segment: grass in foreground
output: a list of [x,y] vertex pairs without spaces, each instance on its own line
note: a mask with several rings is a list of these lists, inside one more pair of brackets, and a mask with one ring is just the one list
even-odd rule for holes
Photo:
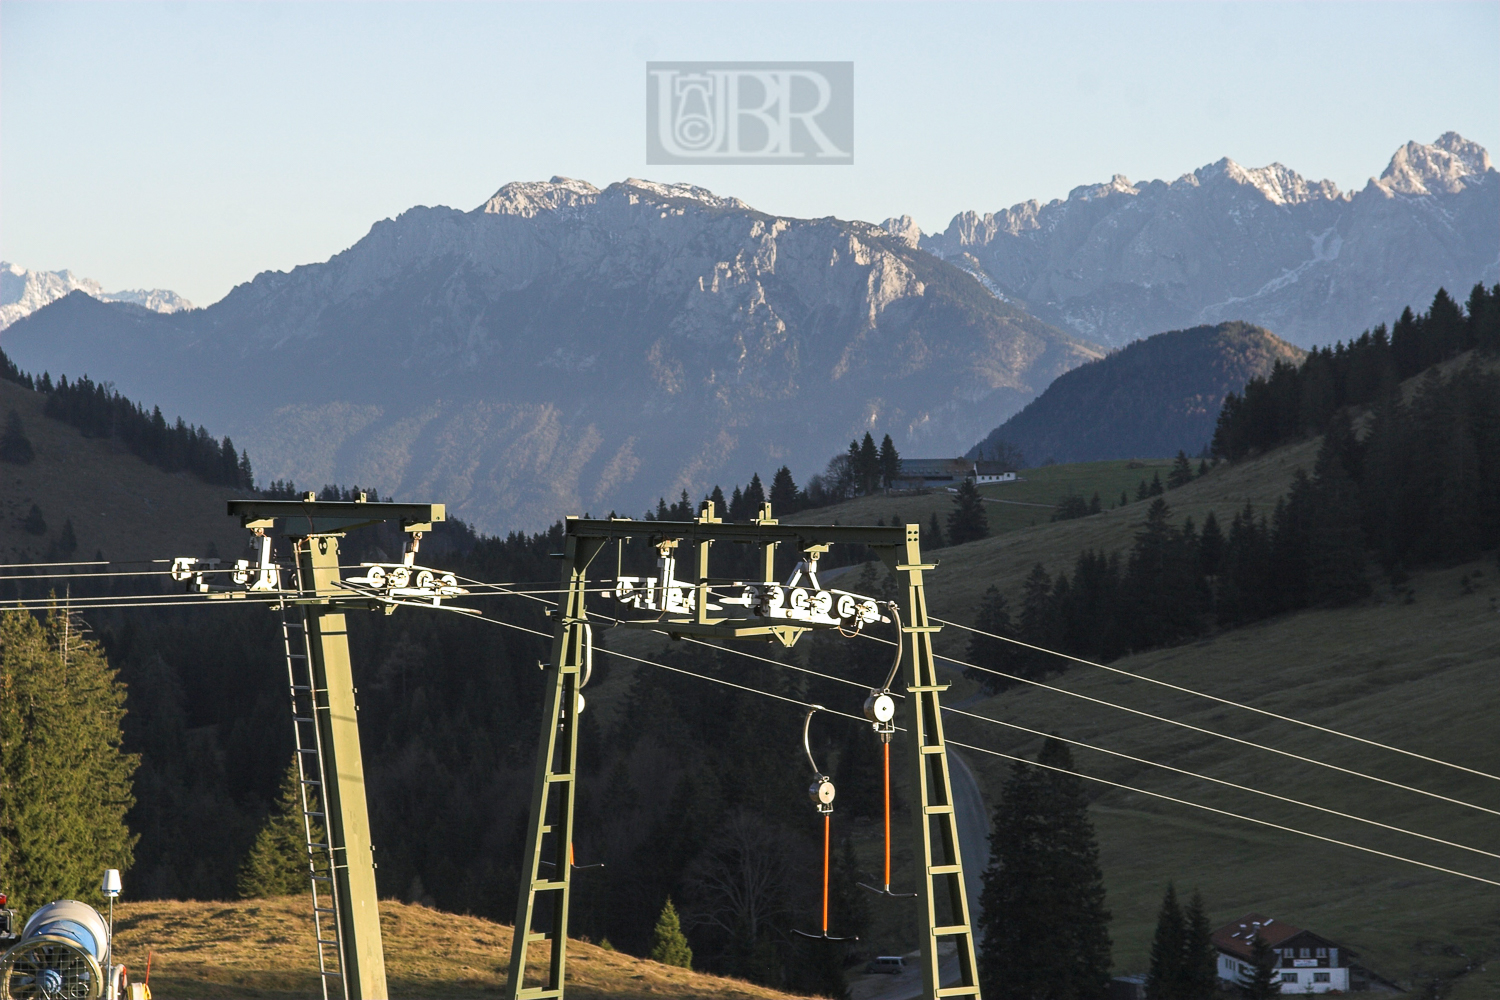
[[[141,901],[116,905],[116,954],[138,982],[145,976],[147,950],[153,952],[151,979],[153,994],[161,998],[306,997],[319,995],[309,901],[302,896],[230,902]],[[392,997],[453,998],[497,995],[506,983],[513,928],[478,918],[451,914],[385,899],[380,907],[388,980]],[[771,998],[789,995],[741,981],[694,973],[570,939],[568,994],[580,998]],[[531,966],[533,977],[540,977],[547,955],[545,946]]]

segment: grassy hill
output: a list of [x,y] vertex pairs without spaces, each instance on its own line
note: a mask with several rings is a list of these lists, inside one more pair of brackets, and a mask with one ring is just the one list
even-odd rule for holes
[[[238,494],[225,487],[208,485],[189,473],[169,474],[151,466],[112,441],[85,438],[76,428],[43,415],[44,396],[0,379],[0,421],[13,409],[20,416],[36,457],[29,465],[0,464],[0,562],[41,561],[60,534],[66,521],[71,519],[78,546],[71,559],[89,560],[99,551],[104,559],[118,561],[162,559],[180,555],[202,555],[212,543],[223,557],[235,557],[246,543],[247,533],[225,513],[225,501]],[[34,503],[41,509],[48,531],[40,536],[27,532],[21,524]]]
[[[1157,907],[1168,880],[1184,893],[1201,888],[1216,923],[1256,910],[1317,931],[1354,949],[1372,970],[1412,987],[1438,981],[1456,997],[1500,996],[1500,977],[1482,971],[1485,959],[1500,957],[1500,898],[1492,887],[1095,784],[1093,810],[1109,892],[1117,972],[1145,971]],[[1352,608],[1303,611],[1178,647],[1124,658],[1113,665],[1500,775],[1493,723],[1500,701],[1492,676],[1500,655],[1500,563],[1491,558],[1413,575],[1411,602],[1377,579],[1374,597]],[[966,710],[1486,849],[1495,849],[1493,817],[1042,690],[1021,688],[967,703]],[[1064,688],[1499,809],[1500,784],[1078,665],[1052,682]],[[935,616],[970,622],[983,589],[997,584],[1016,605],[1022,579],[1038,561],[1051,571],[1068,570],[1080,549],[1127,550],[1148,505],[1135,503],[1084,519],[1024,527],[1001,520],[987,540],[938,550],[927,599]],[[1499,880],[1495,861],[1076,748],[1079,771]],[[1286,490],[1297,467],[1311,468],[1319,443],[1314,439],[1235,466],[1224,466],[1165,496],[1176,521],[1214,511],[1223,523],[1247,503],[1265,513]],[[984,489],[987,495],[1042,501],[1051,485],[1065,482],[1086,495],[1153,469],[1124,469],[1124,462],[1029,469],[1026,483]],[[855,523],[921,503],[944,516],[952,498],[936,494],[908,499],[875,497],[798,515],[792,520]],[[1035,756],[1041,738],[952,716],[949,736],[1006,753]],[[993,809],[1011,762],[967,752]],[[949,627],[937,637],[940,650],[962,657],[968,634]],[[948,704],[977,693],[968,682],[957,680]]]
[[[116,907],[115,957],[129,966],[137,982],[144,978],[148,951],[152,953],[151,984],[158,997],[306,997],[318,994],[316,957],[313,952],[310,905],[303,895],[273,899],[230,902],[128,902]],[[506,983],[512,935],[511,927],[385,899],[380,908],[390,996],[429,998],[495,996]],[[630,999],[650,997],[713,998],[732,1000],[788,996],[745,982],[690,972],[574,940],[569,942],[569,997]],[[534,962],[539,975],[549,954],[542,948]]]

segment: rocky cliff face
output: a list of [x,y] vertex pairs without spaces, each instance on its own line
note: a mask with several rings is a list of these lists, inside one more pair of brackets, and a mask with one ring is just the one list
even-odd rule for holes
[[325,263],[261,274],[207,309],[162,317],[73,295],[12,326],[4,348],[25,368],[111,379],[127,394],[230,434],[250,451],[260,477],[371,485],[402,498],[439,500],[484,529],[537,528],[569,512],[637,514],[663,492],[683,489],[700,496],[710,485],[789,463],[801,479],[866,428],[890,432],[903,450],[955,455],[1031,399],[1058,374],[1102,353],[988,294],[973,278],[878,227],[852,221],[779,219],[699,188],[631,180],[602,189],[556,177],[548,183],[508,184],[479,209],[417,208],[377,224],[361,242]]
[[[1343,195],[1331,181],[1312,181],[1279,164],[1250,170],[1226,158],[1172,181],[1131,182],[1119,174],[1106,184],[1076,188],[1065,201],[1026,202],[992,214],[961,213],[942,234],[920,237],[920,246],[981,276],[997,292],[1051,323],[1098,341],[1118,345],[1167,329],[1238,319],[1258,324],[1303,347],[1346,339],[1379,322],[1390,322],[1405,305],[1425,303],[1444,285],[1461,300],[1476,281],[1500,281],[1500,178],[1484,148],[1449,132],[1430,145],[1410,142],[1396,152],[1383,174],[1357,193]],[[910,229],[893,221],[886,225],[910,237]]]
[[0,262],[0,330],[73,291],[80,290],[102,301],[122,302],[137,305],[152,311],[166,313],[193,308],[192,302],[169,290],[127,290],[107,294],[100,283],[88,278],[79,278],[70,271],[32,271],[8,262]]

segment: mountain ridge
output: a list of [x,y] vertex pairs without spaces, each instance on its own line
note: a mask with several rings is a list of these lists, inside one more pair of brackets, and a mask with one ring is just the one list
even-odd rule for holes
[[[365,237],[325,262],[257,275],[205,310],[146,316],[75,296],[54,303],[5,332],[5,348],[24,369],[108,377],[127,394],[209,422],[248,448],[261,475],[301,482],[362,482],[396,495],[438,498],[484,531],[544,527],[564,512],[643,510],[665,490],[705,493],[714,479],[787,464],[806,476],[866,429],[889,430],[903,449],[957,452],[1022,405],[1059,373],[1102,352],[988,293],[972,276],[863,222],[775,217],[700,188],[631,179],[600,189],[579,180],[506,184],[474,210],[419,206],[373,225]],[[175,357],[176,373],[154,361]]]
[[170,313],[194,308],[192,302],[172,291],[163,289],[137,289],[106,293],[99,282],[89,278],[79,278],[69,270],[51,271],[32,271],[9,262],[0,261],[0,330],[74,291],[82,291],[98,300],[132,304],[154,312]]
[[1500,280],[1500,178],[1483,147],[1449,131],[1430,144],[1408,142],[1394,153],[1384,172],[1356,192],[1341,193],[1332,181],[1313,181],[1278,163],[1249,169],[1226,157],[1169,181],[1132,182],[1119,173],[1106,183],[1076,186],[1064,200],[1022,202],[994,213],[959,212],[943,232],[917,236],[921,247],[985,275],[997,291],[1047,321],[1090,339],[1116,346],[1164,330],[1237,319],[1266,326],[1302,348],[1333,340],[1395,314],[1407,302],[1429,300],[1438,287],[1463,287]]

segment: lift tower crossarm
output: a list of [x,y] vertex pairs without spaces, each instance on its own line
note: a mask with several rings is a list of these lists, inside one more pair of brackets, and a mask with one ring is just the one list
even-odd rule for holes
[[228,515],[240,517],[246,527],[270,527],[267,521],[282,520],[282,535],[299,536],[339,533],[383,522],[397,521],[408,531],[430,531],[431,523],[445,521],[445,505],[351,501],[308,501],[230,500],[228,504]]

